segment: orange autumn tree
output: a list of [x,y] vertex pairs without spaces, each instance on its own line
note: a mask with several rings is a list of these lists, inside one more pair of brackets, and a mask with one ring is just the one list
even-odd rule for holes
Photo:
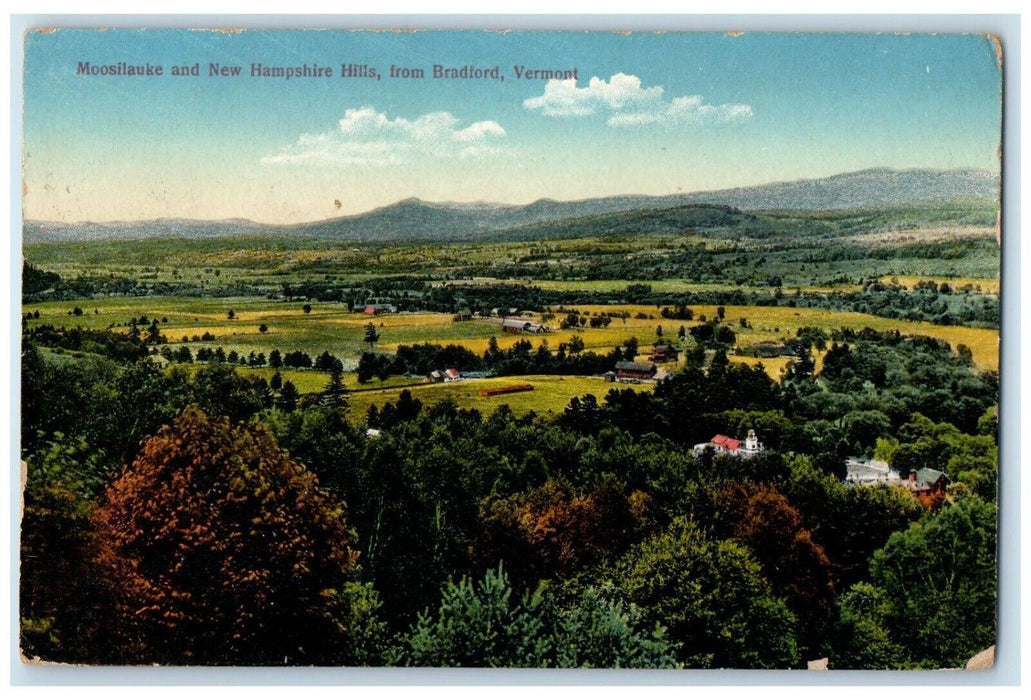
[[579,570],[597,565],[608,557],[621,555],[639,536],[648,499],[642,492],[626,493],[623,486],[611,480],[605,480],[585,495],[577,495],[565,484],[550,480],[537,489],[503,498],[487,499],[481,506],[482,533],[474,545],[474,556],[480,565],[492,567],[503,561],[516,587],[532,586],[539,580],[570,575]]
[[193,406],[143,444],[140,455],[107,490],[93,517],[100,574],[107,578],[115,599],[113,627],[125,662],[177,664],[323,664],[347,662],[347,599],[342,591],[357,557],[341,504],[320,488],[315,477],[281,450],[267,430],[257,424],[233,427],[226,418],[212,418]]
[[775,488],[766,485],[727,482],[718,493],[716,507],[721,514],[717,521],[717,531],[720,536],[733,538],[744,544],[752,551],[775,595],[782,597],[800,625],[799,639],[805,651],[812,655],[823,654],[823,649],[810,648],[810,641],[820,638],[832,615],[834,591],[831,578],[831,563],[821,546],[812,540],[811,533],[803,527],[801,515]]

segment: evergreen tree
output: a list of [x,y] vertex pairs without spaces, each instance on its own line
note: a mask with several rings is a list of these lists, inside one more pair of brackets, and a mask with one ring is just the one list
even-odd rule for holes
[[343,383],[341,370],[334,367],[330,374],[330,377],[322,393],[322,400],[324,404],[332,408],[345,412],[349,404],[348,392]]
[[270,367],[277,369],[283,367],[282,355],[279,349],[274,349],[270,351],[268,361]]
[[365,343],[369,344],[370,349],[378,342],[380,335],[377,331],[375,324],[371,321],[365,326],[364,339]]
[[286,380],[283,384],[276,405],[283,410],[289,412],[296,409],[300,395],[295,385],[290,380]]

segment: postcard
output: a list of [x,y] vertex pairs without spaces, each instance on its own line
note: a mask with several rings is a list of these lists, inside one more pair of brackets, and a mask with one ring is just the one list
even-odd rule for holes
[[983,33],[423,31],[33,28],[24,38],[20,456],[24,472],[18,632],[23,662],[107,666],[279,666],[651,669],[990,669],[997,639],[1002,42]]

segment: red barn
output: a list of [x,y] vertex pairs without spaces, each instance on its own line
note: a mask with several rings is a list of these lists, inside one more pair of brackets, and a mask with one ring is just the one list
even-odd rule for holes
[[621,381],[630,380],[650,380],[654,378],[657,371],[656,365],[650,362],[644,363],[622,361],[616,363],[615,367],[616,379]]

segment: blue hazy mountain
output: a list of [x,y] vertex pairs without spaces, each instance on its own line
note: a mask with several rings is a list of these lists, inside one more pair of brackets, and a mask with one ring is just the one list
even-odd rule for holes
[[69,223],[26,221],[23,227],[24,242],[75,241],[177,237],[188,239],[246,236],[299,236],[344,242],[411,241],[462,241],[546,237],[580,229],[569,221],[589,217],[604,217],[593,222],[603,227],[617,221],[622,227],[637,218],[639,226],[629,226],[637,232],[660,232],[672,227],[728,226],[741,219],[741,212],[841,210],[896,206],[962,199],[999,200],[999,180],[995,174],[977,170],[907,170],[871,169],[827,177],[728,189],[657,196],[634,195],[612,196],[574,201],[538,200],[526,205],[486,203],[433,203],[411,198],[360,214],[292,225],[273,225],[238,219],[211,221],[180,219],[101,223],[91,222]]

